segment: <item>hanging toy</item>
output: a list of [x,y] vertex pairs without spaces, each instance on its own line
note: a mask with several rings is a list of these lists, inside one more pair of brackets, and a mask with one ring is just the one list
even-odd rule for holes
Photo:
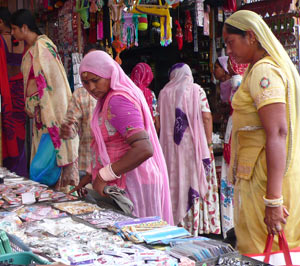
[[91,4],[90,2],[90,10],[89,8],[90,13],[96,13],[98,10],[98,8],[96,4],[96,0],[90,0]]
[[65,1],[59,0],[60,1],[56,1],[54,5],[55,8],[59,8],[63,6]]
[[139,14],[138,20],[139,24],[138,25],[138,30],[141,31],[146,31],[148,29],[148,25],[147,14],[141,14],[140,16]]
[[126,49],[126,45],[121,42],[117,36],[116,38],[112,43],[113,48],[115,49],[116,53],[115,61],[120,65],[122,64],[122,61],[120,57],[120,53],[124,50]]
[[113,59],[113,53],[112,48],[113,47],[109,46],[107,39],[105,45],[105,50]]
[[108,6],[111,10],[111,18],[113,22],[113,34],[115,37],[119,37],[121,33],[121,27],[122,11],[125,6],[123,0],[118,1],[116,0],[109,0],[108,2]]
[[103,25],[103,10],[100,10],[100,11],[97,16],[97,40],[103,40],[104,36]]
[[154,44],[160,41],[160,22],[158,17],[156,16],[151,16],[152,18],[152,24],[151,22],[152,27],[150,31],[150,41],[153,45]]
[[76,6],[75,11],[79,13],[82,20],[84,24],[84,29],[88,29],[90,26],[89,21],[88,23],[89,11],[89,1],[87,0],[76,0]]
[[184,37],[185,41],[188,41],[186,42],[191,43],[193,40],[192,28],[193,28],[192,20],[191,15],[189,10],[187,10],[185,11],[186,19],[184,27],[185,31],[184,32]]
[[183,36],[182,29],[178,20],[175,20],[175,23],[177,27],[176,32],[176,37],[175,35],[177,42],[178,46],[178,50],[182,50],[183,46]]

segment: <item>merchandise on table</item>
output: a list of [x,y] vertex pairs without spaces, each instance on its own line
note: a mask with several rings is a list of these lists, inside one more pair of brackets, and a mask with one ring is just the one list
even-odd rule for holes
[[103,210],[97,211],[97,210],[92,213],[78,216],[80,218],[86,221],[91,224],[97,228],[106,228],[110,226],[113,226],[115,223],[123,221],[128,220],[128,216],[126,216],[111,210]]
[[53,204],[54,207],[60,210],[65,211],[71,214],[76,215],[87,213],[91,213],[97,210],[104,210],[98,206],[94,204],[89,203],[82,201],[74,201],[76,202],[71,202],[57,203]]
[[53,209],[51,206],[41,205],[33,205],[29,206],[26,206],[15,210],[16,214],[22,219],[26,221],[36,221],[43,220],[47,218],[58,218],[67,216],[67,214],[58,210]]
[[22,205],[22,196],[25,193],[33,193],[35,198],[38,202],[49,201],[63,201],[76,200],[77,197],[70,195],[68,195],[62,192],[57,192],[50,189],[45,185],[29,180],[22,180],[15,181],[17,180],[5,182],[4,184],[0,184],[0,193],[4,201],[0,206],[1,208],[1,205],[5,208],[20,206]]
[[[29,180],[18,179],[12,174],[12,178],[0,185],[0,194],[4,202],[3,206],[10,207],[8,211],[0,211],[0,228],[18,237],[35,253],[57,262],[61,262],[70,265],[84,265],[88,266],[97,265],[154,265],[185,266],[204,265],[208,266],[219,265],[257,265],[257,262],[251,264],[254,260],[245,258],[234,251],[230,245],[203,237],[191,237],[188,231],[181,227],[171,226],[159,217],[131,218],[111,210],[102,209],[96,205],[82,201],[53,203],[53,201],[68,200],[73,200],[75,197],[54,191],[45,186]],[[25,193],[33,193],[38,202],[51,201],[51,205],[44,203],[36,203],[32,205],[22,205],[21,195]],[[167,252],[155,249],[149,249],[145,246],[134,244],[144,242],[152,245],[157,244],[169,245],[172,247]],[[70,217],[65,212],[77,216]],[[106,228],[113,232],[105,231],[101,228]],[[0,167],[0,176],[3,171]],[[258,265],[267,265],[262,263]]]
[[9,233],[21,232],[20,227],[22,224],[22,222],[15,212],[0,212],[0,228],[4,230]]

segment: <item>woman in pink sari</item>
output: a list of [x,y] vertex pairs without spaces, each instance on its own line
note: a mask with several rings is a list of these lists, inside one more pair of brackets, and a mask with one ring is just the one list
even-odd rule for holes
[[80,66],[80,75],[85,88],[97,101],[91,124],[94,140],[92,144],[94,158],[92,162],[90,180],[84,178],[78,188],[82,187],[89,181],[93,182],[93,187],[99,194],[104,196],[103,190],[106,185],[115,185],[125,190],[127,196],[134,204],[133,214],[138,217],[155,216],[160,216],[169,223],[173,224],[167,169],[160,145],[157,137],[148,105],[141,91],[127,76],[118,64],[106,53],[102,51],[95,51],[87,54],[83,59]]
[[159,114],[157,110],[157,102],[156,97],[153,91],[152,91],[148,88],[151,83],[153,79],[153,73],[151,68],[148,64],[144,63],[138,63],[132,70],[130,77],[135,84],[140,88],[144,95],[146,99],[146,101],[148,105],[155,125],[156,131],[159,132]]

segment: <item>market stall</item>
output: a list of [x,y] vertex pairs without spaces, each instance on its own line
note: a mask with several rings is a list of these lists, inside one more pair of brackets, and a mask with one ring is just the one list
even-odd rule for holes
[[[252,259],[242,256],[232,248],[229,244],[203,237],[193,237],[183,228],[169,225],[159,217],[134,218],[118,211],[103,203],[93,204],[78,198],[74,196],[55,191],[44,185],[20,177],[0,167],[1,180],[5,182],[0,185],[1,196],[0,223],[0,231],[8,233],[9,239],[13,249],[9,251],[7,245],[0,246],[0,253],[10,253],[4,256],[0,255],[0,259],[10,257],[15,258],[12,252],[29,250],[39,256],[39,261],[60,262],[69,265],[142,265],[146,264],[155,265],[230,265],[234,262],[245,263],[245,265],[258,265]],[[3,245],[6,237],[1,235]]]

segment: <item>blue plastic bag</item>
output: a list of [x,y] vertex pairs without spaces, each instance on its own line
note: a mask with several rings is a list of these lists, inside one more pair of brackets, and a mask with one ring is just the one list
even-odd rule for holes
[[55,149],[49,133],[42,134],[42,136],[36,153],[31,163],[30,168],[30,179],[40,183],[45,184],[49,186],[56,184],[60,177],[61,173],[61,168],[57,165]]

